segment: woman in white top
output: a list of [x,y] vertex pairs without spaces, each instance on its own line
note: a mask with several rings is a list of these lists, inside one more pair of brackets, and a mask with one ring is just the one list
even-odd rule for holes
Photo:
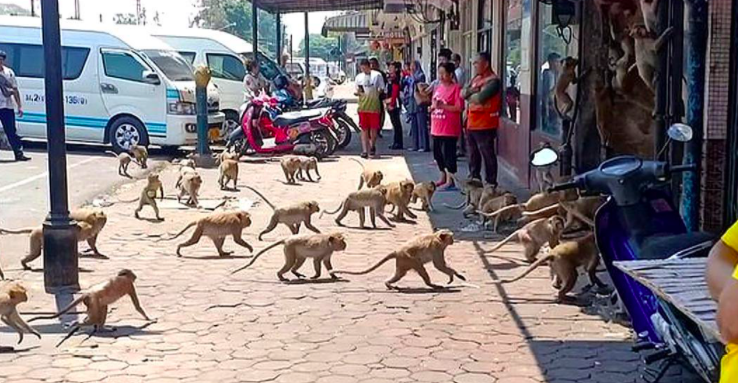
[[245,99],[247,101],[256,97],[263,91],[267,93],[269,92],[269,83],[260,72],[260,67],[255,60],[247,60],[245,65],[247,72],[246,76],[244,77]]

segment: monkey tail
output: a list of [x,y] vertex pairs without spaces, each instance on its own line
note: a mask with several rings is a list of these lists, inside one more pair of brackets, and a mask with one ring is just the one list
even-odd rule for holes
[[336,210],[335,210],[331,212],[324,210],[321,212],[320,217],[321,217],[325,214],[332,215],[338,213],[343,207],[345,203],[345,201],[343,201]]
[[197,225],[197,221],[192,221],[179,232],[174,236],[169,238],[163,239],[160,240],[162,241],[170,241],[175,239],[179,237],[192,227]]
[[371,267],[363,271],[358,272],[350,271],[334,271],[333,274],[337,274],[358,275],[364,275],[372,272],[381,266],[385,263],[393,259],[397,259],[397,254],[394,252],[386,256],[377,263]]
[[357,163],[361,166],[362,170],[366,169],[365,168],[365,166],[362,162],[355,158],[351,157],[349,159]]
[[491,213],[487,213],[480,211],[478,211],[479,214],[484,216],[488,218],[494,218],[497,216],[510,210],[516,209],[521,207],[522,205],[518,204],[514,204],[514,205],[507,206],[500,209],[496,211]]
[[552,254],[549,254],[539,259],[528,267],[526,270],[517,276],[511,279],[504,279],[499,282],[502,284],[513,283],[525,277],[542,265],[554,259],[556,257]]
[[0,234],[29,234],[33,232],[34,228],[28,228],[12,230],[10,229],[6,229],[0,228]]
[[85,299],[87,295],[83,294],[77,298],[73,301],[66,307],[57,313],[49,316],[39,316],[32,318],[28,320],[29,323],[33,322],[37,320],[46,319],[54,319],[59,317],[65,314],[71,310],[75,307]]
[[498,250],[504,246],[506,244],[510,242],[516,237],[518,236],[519,231],[516,231],[498,243],[491,249],[487,253],[492,253]]
[[251,261],[247,264],[231,272],[231,275],[235,274],[249,267],[264,253],[276,247],[285,243],[285,240],[281,240],[279,241],[274,243],[261,250],[259,253],[255,254]]
[[552,213],[558,211],[559,208],[564,206],[559,203],[546,207],[542,208],[538,210],[529,212],[525,211],[522,213],[523,217],[536,216]]
[[112,156],[119,157],[118,154],[115,153],[115,152],[108,150],[103,153],[114,155]]
[[266,204],[270,206],[273,210],[276,210],[276,208],[264,195],[254,188],[250,186],[246,185],[244,186],[256,194],[262,199],[263,199]]

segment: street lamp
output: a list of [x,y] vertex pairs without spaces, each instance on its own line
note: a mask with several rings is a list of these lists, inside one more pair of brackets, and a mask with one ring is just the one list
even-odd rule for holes
[[47,120],[47,134],[48,166],[50,197],[50,212],[43,225],[44,249],[44,278],[46,293],[54,293],[79,290],[78,275],[78,257],[76,235],[76,223],[69,218],[68,200],[66,152],[61,50],[58,0],[46,0],[41,3],[42,25],[42,33],[44,52],[45,78],[45,97]]

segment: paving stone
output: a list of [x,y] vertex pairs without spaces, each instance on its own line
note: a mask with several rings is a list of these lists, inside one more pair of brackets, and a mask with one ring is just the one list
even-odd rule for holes
[[491,375],[474,373],[464,373],[454,377],[454,383],[494,383],[498,380]]

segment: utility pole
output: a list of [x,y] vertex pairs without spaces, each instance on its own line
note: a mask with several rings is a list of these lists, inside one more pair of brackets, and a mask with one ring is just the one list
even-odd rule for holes
[[136,15],[137,25],[140,25],[141,23],[141,13],[142,11],[141,0],[136,0]]
[[30,0],[30,8],[31,16],[34,17],[36,16],[35,11],[35,0]]
[[258,13],[257,0],[252,0],[252,39],[253,59],[255,64],[259,66],[259,61],[257,51],[258,53]]
[[80,0],[75,0],[74,3],[74,19],[78,20],[82,20],[81,19]]
[[78,257],[76,233],[76,223],[69,217],[68,202],[67,171],[64,112],[61,49],[58,0],[44,0],[41,5],[42,21],[42,31],[45,71],[45,98],[47,118],[47,134],[48,166],[50,197],[50,212],[43,225],[44,251],[44,283],[47,294],[79,290],[78,275]]

